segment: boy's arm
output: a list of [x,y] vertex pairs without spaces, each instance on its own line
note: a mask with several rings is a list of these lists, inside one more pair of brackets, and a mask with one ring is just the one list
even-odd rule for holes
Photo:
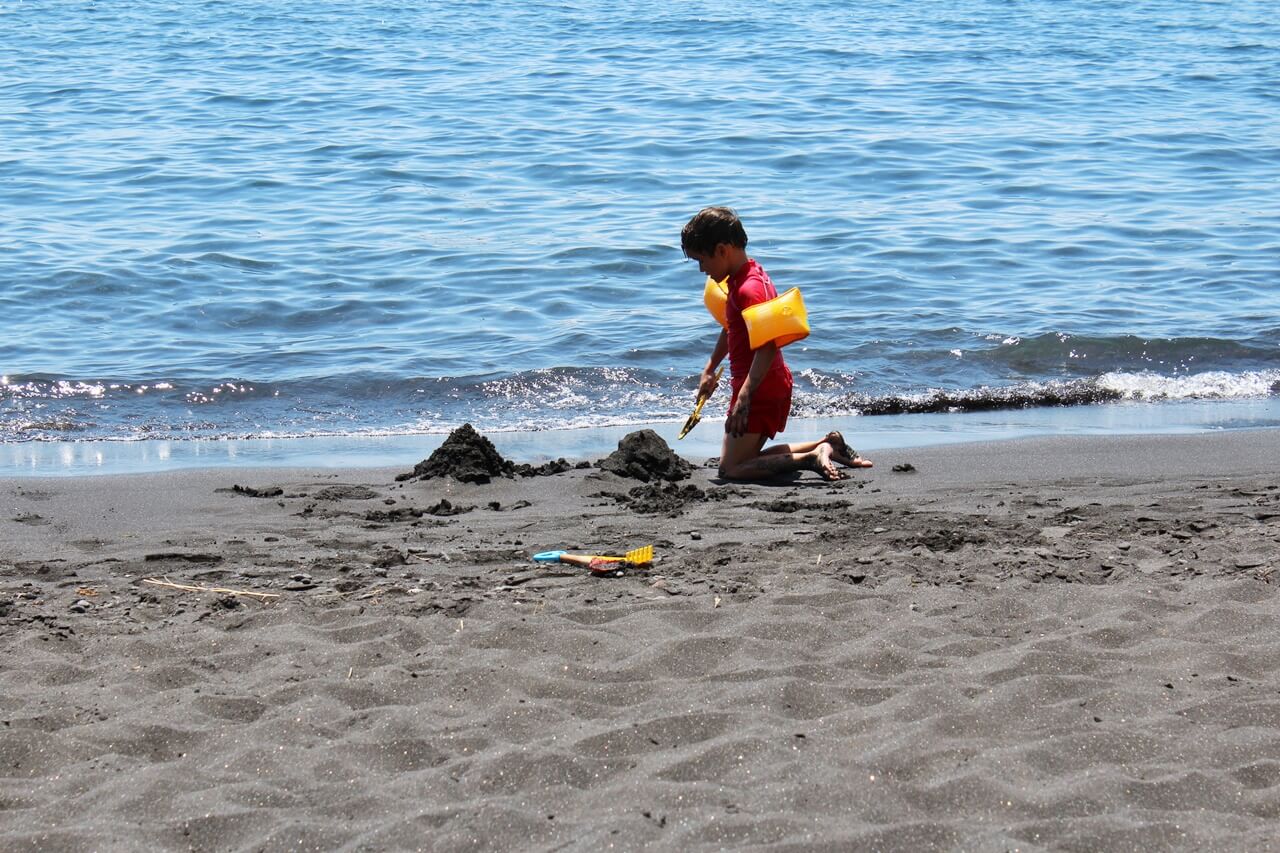
[[752,363],[748,376],[738,394],[737,401],[726,422],[726,431],[735,437],[745,434],[752,394],[767,374],[777,354],[777,345],[771,341],[754,350]]
[[727,332],[722,329],[709,360],[703,370],[699,386],[698,397],[709,396],[715,391],[718,384],[715,375],[716,369],[728,353]]

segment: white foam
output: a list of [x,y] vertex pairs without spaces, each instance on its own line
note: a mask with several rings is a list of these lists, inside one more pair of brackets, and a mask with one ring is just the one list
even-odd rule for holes
[[1115,372],[1104,374],[1098,378],[1098,385],[1102,388],[1120,393],[1124,399],[1137,400],[1241,399],[1271,396],[1274,385],[1280,382],[1280,370],[1233,372],[1215,371],[1172,377],[1146,372],[1135,373]]

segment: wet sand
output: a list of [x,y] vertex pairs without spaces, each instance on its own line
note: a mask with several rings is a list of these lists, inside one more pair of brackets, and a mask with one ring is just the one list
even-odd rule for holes
[[[721,484],[704,465],[682,480],[640,480],[592,467],[466,483],[450,477],[398,480],[420,460],[381,470],[198,470],[157,475],[0,480],[0,847],[6,850],[197,849],[721,849],[1037,850],[1272,849],[1280,801],[1280,430],[1187,436],[1057,439],[877,452],[875,468],[833,485],[808,472],[780,485]],[[609,580],[529,561],[538,550],[617,551],[652,543],[657,562]],[[275,595],[271,598],[177,589],[145,580]]]

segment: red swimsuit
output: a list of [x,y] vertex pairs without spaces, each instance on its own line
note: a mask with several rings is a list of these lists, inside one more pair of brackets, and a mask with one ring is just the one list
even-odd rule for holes
[[[726,313],[731,379],[733,393],[730,411],[748,377],[754,354],[750,346],[748,332],[742,316],[742,310],[756,304],[775,298],[777,293],[768,275],[754,259],[749,259],[745,265],[729,279]],[[753,393],[748,417],[747,432],[760,434],[771,439],[785,428],[790,409],[793,381],[780,349],[764,378]]]

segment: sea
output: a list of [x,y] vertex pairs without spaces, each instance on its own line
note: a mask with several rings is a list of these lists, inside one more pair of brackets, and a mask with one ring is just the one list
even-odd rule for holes
[[[745,221],[749,250],[781,288],[801,288],[813,334],[783,350],[797,381],[791,428],[795,435],[839,425],[860,449],[1029,434],[1192,431],[1280,426],[1280,18],[1264,0],[878,0],[874,2],[442,2],[279,0],[0,0],[0,475],[146,471],[186,465],[390,464],[415,461],[459,424],[471,423],[513,456],[592,455],[644,425],[675,441],[718,330],[702,303],[703,278],[680,250],[680,228],[703,205],[730,205]],[[720,392],[683,447],[716,454],[728,394]]]

